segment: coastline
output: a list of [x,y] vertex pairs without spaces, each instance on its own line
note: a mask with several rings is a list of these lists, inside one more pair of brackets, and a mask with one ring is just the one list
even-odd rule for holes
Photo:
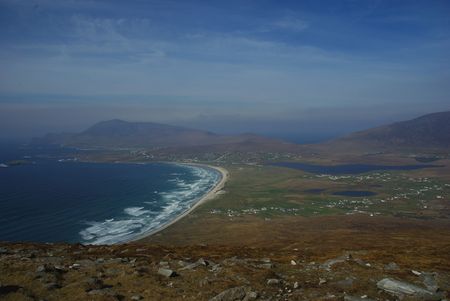
[[145,238],[156,234],[164,230],[177,222],[188,215],[198,207],[203,204],[210,200],[214,199],[223,188],[225,184],[229,177],[229,171],[222,167],[209,165],[205,164],[195,163],[176,163],[176,164],[192,166],[205,167],[218,171],[221,175],[221,177],[217,184],[213,187],[205,194],[200,198],[187,210],[172,220],[163,225],[159,228],[145,232],[131,239],[121,242],[116,244],[122,244],[126,243],[135,242]]

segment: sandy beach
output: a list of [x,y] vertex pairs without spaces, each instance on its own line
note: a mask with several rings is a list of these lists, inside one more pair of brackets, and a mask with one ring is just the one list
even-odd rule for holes
[[229,173],[225,168],[221,167],[203,164],[193,163],[178,163],[178,164],[194,166],[207,167],[213,169],[221,173],[221,178],[219,182],[214,187],[187,210],[171,221],[161,226],[160,228],[146,232],[128,241],[122,242],[120,243],[127,243],[133,241],[137,241],[149,236],[153,235],[167,228],[183,218],[189,214],[193,211],[198,207],[208,201],[215,198],[218,194],[223,188],[225,184],[229,177]]

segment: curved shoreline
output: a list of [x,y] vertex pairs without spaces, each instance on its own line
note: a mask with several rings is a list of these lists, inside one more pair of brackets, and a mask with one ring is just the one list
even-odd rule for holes
[[156,234],[174,224],[189,214],[201,205],[214,198],[218,195],[218,192],[222,190],[225,184],[229,177],[229,173],[225,168],[221,167],[204,164],[196,163],[177,163],[175,164],[183,165],[194,166],[213,169],[217,171],[221,174],[221,178],[214,187],[213,187],[193,204],[190,208],[172,220],[164,224],[157,229],[151,230],[143,233],[135,237],[128,240],[117,243],[120,244],[138,241],[145,238]]

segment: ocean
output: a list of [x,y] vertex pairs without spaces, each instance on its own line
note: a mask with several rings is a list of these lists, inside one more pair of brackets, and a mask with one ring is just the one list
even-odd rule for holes
[[67,155],[72,151],[52,148],[45,149],[27,148],[9,145],[0,145],[0,164],[20,159],[27,162],[0,168],[0,241],[71,242],[79,242],[85,244],[110,244],[128,241],[150,231],[156,230],[189,209],[195,202],[213,188],[221,178],[221,174],[213,168],[167,163],[130,164],[126,163],[88,163],[74,162]]

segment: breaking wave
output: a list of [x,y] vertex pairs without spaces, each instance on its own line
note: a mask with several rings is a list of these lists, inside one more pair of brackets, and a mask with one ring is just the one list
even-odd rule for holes
[[84,244],[111,244],[129,241],[144,234],[158,229],[185,212],[214,187],[221,180],[221,174],[216,170],[212,168],[188,165],[176,164],[184,169],[185,173],[175,173],[171,174],[172,178],[168,180],[172,187],[170,190],[153,192],[154,201],[143,200],[140,206],[124,208],[123,215],[111,217],[102,221],[95,221],[87,222],[87,227],[80,232],[80,234]]

